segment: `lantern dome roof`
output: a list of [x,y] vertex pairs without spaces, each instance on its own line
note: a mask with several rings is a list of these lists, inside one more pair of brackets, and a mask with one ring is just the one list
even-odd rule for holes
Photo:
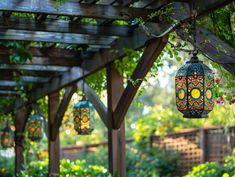
[[183,66],[181,66],[176,75],[176,77],[183,76],[197,75],[208,75],[212,74],[212,70],[201,61],[197,59],[195,60],[190,59],[192,60],[187,61]]
[[93,108],[93,106],[91,102],[85,99],[84,101],[84,99],[78,102],[73,106],[76,108]]

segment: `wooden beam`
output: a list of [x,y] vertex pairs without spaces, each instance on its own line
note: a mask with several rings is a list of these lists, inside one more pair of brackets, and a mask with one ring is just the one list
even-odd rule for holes
[[[57,58],[39,57],[35,57],[33,56],[31,61],[29,60],[24,63],[24,64],[35,65],[41,65],[58,66],[80,66],[82,61],[85,58],[80,57],[76,58]],[[0,54],[1,62],[1,63],[8,64],[13,64],[9,59],[10,55],[8,55]]]
[[1,64],[0,66],[0,70],[17,70],[34,71],[45,71],[62,72],[67,72],[69,71],[69,67],[61,66],[54,66],[38,65],[20,65],[10,64],[12,65],[8,64]]
[[[14,78],[15,74],[17,75],[15,76],[25,76],[40,77],[44,77],[48,78],[49,77],[53,77],[61,74],[64,72],[43,71],[29,71],[31,70],[26,71],[24,70],[23,72],[19,70],[20,71],[16,70],[10,70],[4,69],[6,70],[0,70],[0,76],[2,76],[5,78],[5,77]],[[0,78],[1,80],[1,77]]]
[[[154,63],[154,62],[160,54],[164,48],[168,40],[168,36],[165,37],[157,39],[155,39],[149,42],[146,47],[143,54],[134,71],[131,77],[132,82],[129,81],[126,88],[121,97],[114,111],[114,128],[119,129],[124,119],[126,113],[137,91],[148,72],[151,68]],[[132,83],[135,82],[135,84]]]
[[141,17],[144,19],[148,19],[148,15],[154,12],[154,10],[151,10],[134,8],[119,6],[104,5],[96,4],[87,4],[83,3],[73,2],[72,1],[63,3],[59,7],[55,7],[55,6],[51,0],[38,1],[32,0],[8,0],[7,2],[3,1],[0,1],[0,11],[22,12],[31,13],[36,13],[56,15],[74,16],[78,17],[97,18],[101,18],[119,20],[130,20],[136,18]]
[[[18,76],[20,77],[16,77],[20,79],[20,81],[24,82],[37,83],[44,83],[49,81],[50,79],[49,77],[45,77],[29,76]],[[13,82],[16,78],[14,76],[10,75],[3,75],[5,76],[0,76],[0,78],[4,83],[5,79],[6,81],[10,81],[13,80]]]
[[47,19],[43,21],[39,22],[34,20],[34,19],[18,17],[11,17],[6,19],[2,18],[0,20],[0,29],[8,30],[9,29],[21,30],[38,31],[48,32],[63,33],[85,34],[100,36],[116,36],[127,37],[131,35],[134,28],[133,27],[125,26],[106,25],[104,26],[93,25],[85,23],[77,23],[69,21],[52,19]]
[[125,163],[125,124],[123,120],[118,130],[114,129],[114,118],[115,114],[114,111],[117,105],[124,90],[123,82],[123,78],[119,73],[116,68],[115,69],[114,63],[110,63],[107,67],[107,81],[108,103],[108,142],[109,164],[109,172],[113,175],[117,173],[117,176],[124,177],[126,176]]
[[0,86],[3,87],[15,87],[17,83],[15,82],[17,81],[12,81],[0,80]]
[[[59,48],[51,47],[45,47],[41,48],[37,47],[33,47],[26,50],[34,57],[51,58],[55,60],[60,59],[73,59],[78,58],[76,59],[83,58],[91,58],[89,57],[95,53],[92,52],[87,52],[79,50],[73,49],[75,50]],[[3,55],[10,55],[15,53],[16,51],[16,49],[14,48],[6,47],[2,45],[0,45],[0,54]]]
[[[232,74],[235,75],[235,57],[232,55],[234,51],[234,48],[230,46],[213,34],[205,29],[199,27],[197,32],[196,39],[196,45],[198,48],[200,50],[205,54],[213,61],[219,64]],[[189,34],[178,28],[177,33],[181,38],[190,42],[193,43],[193,41]]]
[[0,90],[10,90],[14,91],[15,89],[15,87],[13,86],[1,86],[0,84]]
[[19,94],[15,91],[4,90],[0,90],[0,95],[17,95]]
[[59,129],[60,127],[65,113],[72,97],[73,95],[76,91],[76,86],[72,85],[73,86],[68,86],[65,90],[65,92],[62,100],[59,105],[58,110],[56,112],[55,118],[52,128],[51,136],[51,140],[56,140],[57,135],[58,137]]
[[[108,125],[107,124],[107,109],[103,102],[101,101],[99,97],[91,87],[85,82],[84,85],[84,91],[89,101],[91,101],[95,109],[98,113],[101,119],[107,128]],[[82,80],[78,82],[77,83],[77,87],[81,89],[82,91],[83,80]]]
[[[54,77],[52,81],[45,84],[42,87],[32,91],[30,94],[28,103],[30,103],[50,93],[52,93],[66,86],[76,82],[89,75],[104,67],[107,63],[114,61],[116,59],[120,58],[125,55],[125,54],[122,49],[123,49],[124,43],[126,48],[136,49],[141,48],[150,37],[143,33],[142,29],[138,27],[138,29],[134,31],[134,35],[131,37],[125,38],[121,38],[114,42],[112,46],[112,49],[104,49],[98,52],[93,56],[91,60],[86,60],[83,62],[88,72],[85,73],[85,75],[82,75],[82,71],[80,68],[76,67],[71,67],[69,71],[66,72],[62,75],[58,77]],[[15,102],[14,108],[18,108],[24,105],[25,103],[21,100],[20,99]],[[5,112],[9,112],[14,107],[10,107],[5,109]]]
[[116,37],[94,36],[82,34],[61,33],[49,32],[37,31],[21,30],[7,29],[9,30],[0,29],[0,40],[4,40],[25,41],[47,42],[54,43],[59,43],[74,44],[78,44],[95,45],[93,44],[100,45],[105,45],[107,46],[111,44],[115,38]]
[[55,92],[55,93],[49,95],[48,104],[48,130],[49,134],[48,143],[49,161],[48,167],[49,165],[49,171],[48,169],[49,175],[47,176],[54,176],[59,174],[60,158],[60,150],[59,133],[54,141],[53,139],[52,141],[52,133],[53,127],[55,120],[56,116],[56,112],[59,104],[59,92]]

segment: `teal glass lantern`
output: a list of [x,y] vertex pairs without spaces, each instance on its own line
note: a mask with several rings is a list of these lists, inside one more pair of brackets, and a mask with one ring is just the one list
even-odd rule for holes
[[87,135],[91,134],[91,133],[94,129],[94,108],[91,102],[90,103],[87,99],[83,98],[82,100],[75,104],[73,112],[74,114],[74,127],[78,134],[81,135]]
[[2,130],[1,131],[1,145],[4,149],[13,147],[14,145],[14,133],[9,126],[7,126]]
[[43,126],[44,118],[39,114],[34,114],[32,115],[31,115],[28,121],[28,138],[32,141],[38,141],[42,139],[43,135]]
[[214,104],[213,98],[214,92],[213,90],[214,86],[214,76],[211,69],[202,62],[197,59],[196,53],[188,62],[179,69],[175,77],[176,104],[179,111],[183,113],[183,117],[188,118],[207,118],[209,112],[213,110]]

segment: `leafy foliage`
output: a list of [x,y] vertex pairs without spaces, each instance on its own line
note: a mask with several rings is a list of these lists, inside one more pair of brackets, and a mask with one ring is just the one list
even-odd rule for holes
[[129,147],[129,151],[127,151],[127,158],[126,162],[127,170],[127,176],[130,177],[175,177],[174,173],[176,169],[177,160],[179,156],[178,157],[179,154],[174,153],[164,150],[154,148],[150,149],[146,148],[146,142],[143,147],[139,146],[139,148],[136,148],[136,145]]
[[192,171],[188,173],[185,177],[235,177],[235,149],[232,154],[232,155],[226,157],[225,159],[225,163],[224,165],[220,165],[216,162],[208,162],[204,164],[200,164],[200,165],[194,167]]
[[11,168],[14,166],[14,155],[13,150],[14,152],[13,147],[12,149],[8,149],[6,150],[0,149],[0,176],[3,177],[13,177],[14,169],[15,168]]
[[[84,160],[82,161],[78,160],[74,162],[72,162],[69,160],[64,159],[60,161],[60,175],[61,177],[65,177],[69,176],[71,177],[84,176],[88,176],[107,177],[111,177],[111,176],[105,168],[101,166],[95,165],[90,165],[86,167],[86,161]],[[42,177],[47,176],[48,170],[48,159],[44,161],[33,161],[27,166],[25,166],[25,169],[20,172],[17,176],[18,177],[27,177],[31,176],[38,177]]]

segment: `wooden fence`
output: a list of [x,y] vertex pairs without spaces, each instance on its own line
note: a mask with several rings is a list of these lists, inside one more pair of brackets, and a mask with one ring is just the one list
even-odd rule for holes
[[[235,126],[227,128],[220,127],[216,127],[201,129],[192,129],[177,133],[170,133],[163,138],[156,136],[150,137],[150,143],[152,146],[152,148],[157,148],[156,147],[165,149],[171,151],[178,152],[181,154],[177,166],[177,174],[182,175],[186,174],[190,170],[191,170],[193,166],[200,164],[207,161],[216,161],[223,164],[223,158],[231,153],[232,149],[235,148]],[[98,144],[93,144],[81,146],[71,146],[62,148],[62,158],[68,158],[72,160],[77,157],[78,153],[84,152],[88,153],[94,151],[101,146],[107,146],[107,142],[103,142]],[[134,142],[130,138],[127,142],[128,143]]]

